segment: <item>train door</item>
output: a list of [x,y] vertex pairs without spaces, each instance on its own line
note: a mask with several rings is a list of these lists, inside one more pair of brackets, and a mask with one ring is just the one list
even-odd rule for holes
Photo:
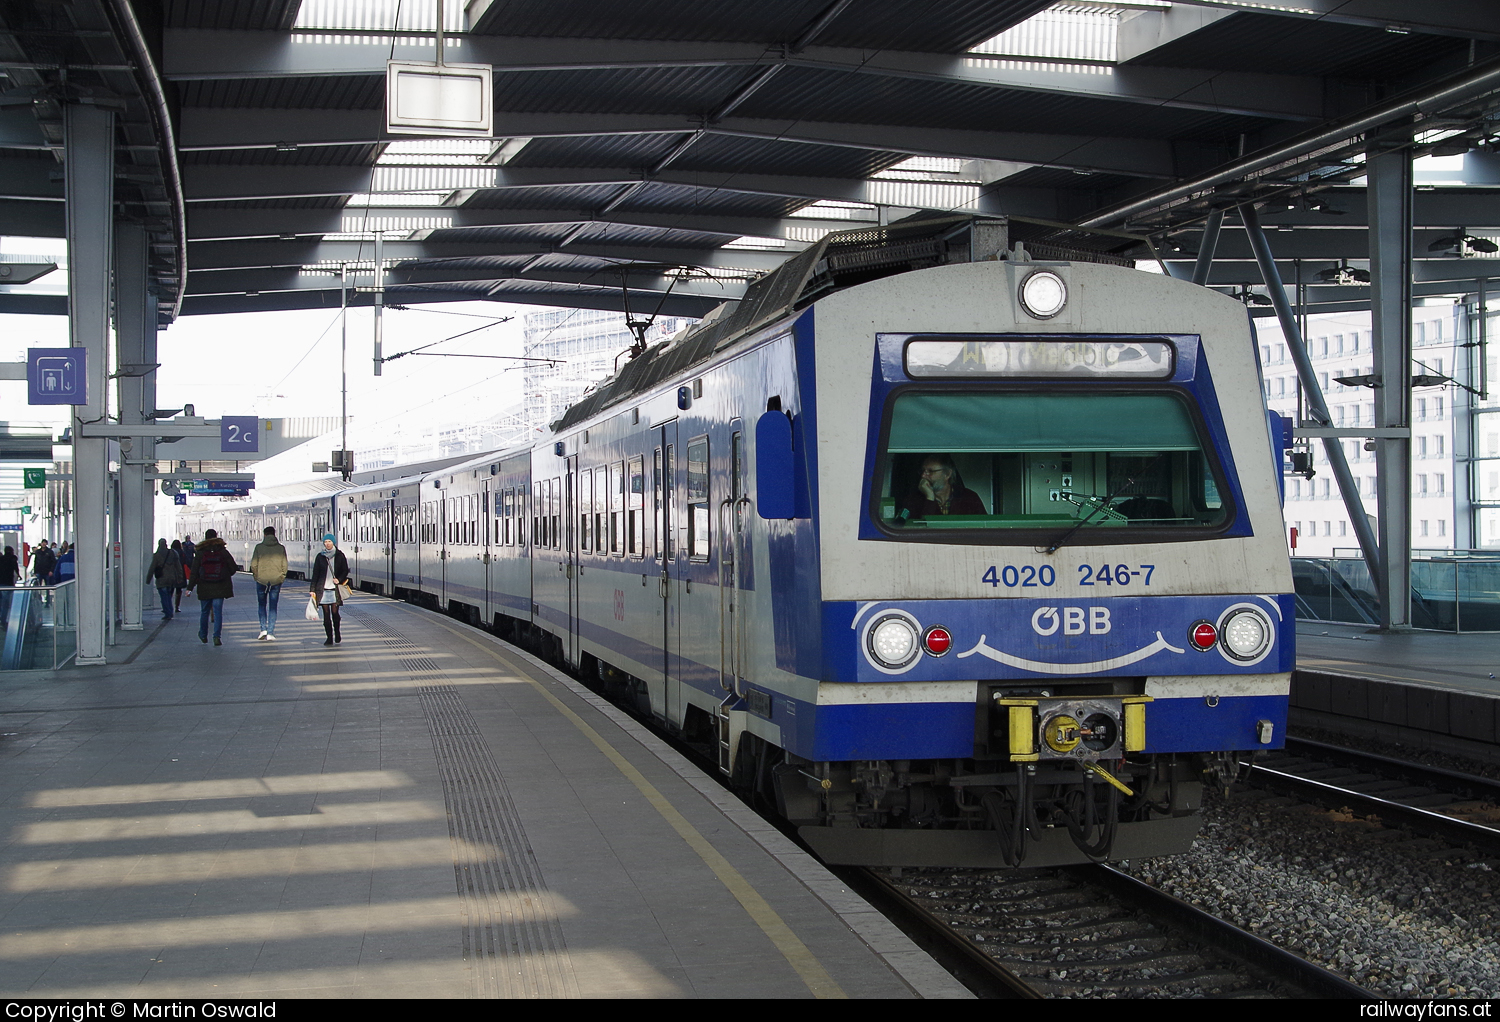
[[686,577],[688,554],[682,542],[679,516],[683,503],[681,489],[684,484],[684,473],[679,460],[684,456],[678,440],[678,422],[674,420],[663,425],[659,439],[662,451],[662,480],[659,524],[662,552],[659,594],[662,600],[662,672],[665,680],[664,711],[668,720],[680,722],[683,718],[681,646],[681,616],[682,590]]
[[718,520],[721,652],[720,657],[720,684],[726,696],[742,697],[745,628],[741,604],[745,572],[750,564],[746,512],[749,504],[744,481],[744,457],[742,425],[737,419],[732,425],[729,459],[728,494],[718,504]]
[[394,581],[395,535],[397,520],[397,513],[394,499],[388,498],[382,501],[379,517],[377,541],[382,557],[381,565],[380,590],[383,595],[390,596],[394,591]]
[[438,516],[438,562],[435,567],[437,597],[439,610],[448,610],[448,584],[450,561],[453,555],[452,544],[452,533],[456,525],[456,514],[452,506],[454,500],[444,491],[439,491],[445,494],[435,502]]
[[492,509],[492,501],[498,499],[499,491],[493,476],[484,482],[479,494],[478,525],[479,534],[475,540],[481,544],[480,560],[481,568],[479,576],[483,593],[475,599],[481,622],[487,626],[493,623],[495,610],[492,595],[495,591],[498,580],[495,576],[496,538],[493,523],[499,519],[498,508]]
[[578,664],[580,659],[580,621],[579,506],[578,455],[566,458],[563,486],[562,536],[564,549],[568,627],[566,658],[569,663]]
[[742,423],[735,419],[731,424],[728,464],[727,495],[717,503],[717,531],[720,614],[720,671],[721,701],[718,714],[718,757],[720,770],[728,773],[732,764],[733,745],[729,712],[743,697],[746,626],[742,599],[751,565],[747,514],[749,505],[744,478],[744,447]]

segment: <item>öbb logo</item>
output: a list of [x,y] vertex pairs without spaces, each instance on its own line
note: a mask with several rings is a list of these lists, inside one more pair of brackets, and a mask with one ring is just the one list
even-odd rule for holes
[[1097,635],[1109,633],[1111,629],[1110,611],[1106,606],[1084,607],[1066,606],[1061,608],[1044,606],[1036,610],[1031,617],[1031,626],[1036,633],[1043,636],[1053,635],[1061,628],[1063,635],[1079,635],[1085,632]]

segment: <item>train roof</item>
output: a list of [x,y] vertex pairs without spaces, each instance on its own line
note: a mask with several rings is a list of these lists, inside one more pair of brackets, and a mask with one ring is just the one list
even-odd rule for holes
[[[705,361],[742,338],[837,291],[887,276],[942,265],[1009,258],[1017,244],[1024,244],[1030,256],[1059,261],[1092,261],[1132,267],[1135,260],[1116,252],[1150,242],[1147,238],[1122,232],[1083,229],[1031,218],[920,213],[894,224],[833,232],[750,285],[741,301],[724,304],[687,332],[647,349],[573,405],[551,427],[555,433],[567,430],[608,408],[643,393]],[[1050,236],[1046,243],[1029,239]]]

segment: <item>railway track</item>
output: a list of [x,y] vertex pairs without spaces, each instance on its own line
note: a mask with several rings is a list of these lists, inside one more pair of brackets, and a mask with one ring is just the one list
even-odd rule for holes
[[1486,856],[1500,856],[1500,782],[1485,778],[1304,739],[1287,738],[1286,750],[1254,762],[1248,776],[1252,784],[1333,809],[1346,809],[1358,815],[1377,818],[1383,823],[1461,846],[1471,846]]
[[1032,870],[916,870],[896,875],[890,870],[865,870],[882,891],[885,911],[899,915],[909,930],[919,922],[970,968],[983,974],[999,995],[1023,998],[1172,998],[1179,997],[1250,998],[1298,997],[1369,998],[1365,990],[1257,937],[1104,865]]

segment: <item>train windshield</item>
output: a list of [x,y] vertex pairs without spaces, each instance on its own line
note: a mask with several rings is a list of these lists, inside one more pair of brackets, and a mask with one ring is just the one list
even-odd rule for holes
[[1185,402],[1172,393],[1127,393],[1097,390],[1085,391],[904,392],[895,398],[881,463],[883,475],[876,488],[880,523],[894,533],[914,536],[944,530],[1143,528],[1211,530],[1227,523],[1230,512],[1222,495],[1228,493]]

